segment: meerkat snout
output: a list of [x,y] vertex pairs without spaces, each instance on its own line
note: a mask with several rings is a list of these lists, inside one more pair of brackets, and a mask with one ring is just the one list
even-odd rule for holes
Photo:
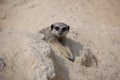
[[51,32],[54,36],[58,37],[62,37],[66,36],[66,35],[69,31],[69,27],[70,29],[69,25],[64,24],[66,23],[57,22],[59,23],[55,23],[51,25]]

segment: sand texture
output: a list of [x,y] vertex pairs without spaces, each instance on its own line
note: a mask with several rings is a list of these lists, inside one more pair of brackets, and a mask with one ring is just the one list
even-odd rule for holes
[[[30,44],[32,44],[31,47],[39,45],[33,41],[35,40],[39,40],[37,39],[32,37],[32,40],[30,36],[30,35],[34,34],[34,36],[36,35],[39,39],[39,35],[37,32],[41,29],[50,25],[55,22],[63,22],[69,25],[70,25],[70,32],[68,33],[68,37],[75,55],[75,62],[71,62],[65,58],[61,56],[61,54],[56,52],[52,52],[55,54],[53,54],[55,59],[52,58],[45,63],[49,63],[54,67],[47,70],[48,72],[43,80],[46,80],[49,79],[45,77],[50,77],[50,80],[51,80],[54,76],[54,80],[120,80],[120,0],[0,0],[0,58],[4,58],[0,60],[0,80],[9,80],[7,78],[12,77],[16,70],[16,74],[19,78],[19,79],[15,77],[11,80],[41,80],[43,79],[37,78],[39,77],[33,78],[33,73],[34,77],[38,75],[41,71],[38,67],[38,73],[34,73],[34,69],[28,66],[28,69],[26,65],[22,66],[24,67],[17,68],[23,64],[18,64],[21,60],[23,54],[25,49],[29,49]],[[27,38],[21,37],[15,37],[18,34],[15,32],[19,32],[19,35],[23,35],[24,37],[25,33],[23,32],[29,32],[29,34]],[[33,53],[32,58],[35,58],[35,54],[39,52],[38,48],[37,50],[30,50],[31,53]],[[17,61],[13,58],[16,51],[22,54],[17,55],[19,60]],[[30,57],[30,53],[28,54],[24,54],[24,59],[29,59]],[[10,71],[8,70],[12,70],[11,66],[13,60],[15,67],[13,67],[14,71]],[[40,38],[40,42],[43,46],[45,45],[41,43],[45,41]],[[7,61],[8,65],[4,65],[4,61]],[[37,66],[39,64],[37,61],[39,59],[35,60]],[[41,58],[46,60],[50,58],[44,57],[46,58]],[[25,41],[32,42],[29,44],[25,42]],[[26,60],[28,64],[29,65],[30,65],[29,61]],[[8,77],[4,79],[3,76],[7,76]],[[4,55],[6,55],[9,57],[4,57]],[[24,72],[23,69],[27,69]],[[14,33],[9,33],[11,31]],[[15,35],[15,36],[10,35],[12,34]],[[20,75],[19,74],[23,73],[24,74]],[[55,73],[56,75],[58,77],[55,77]],[[22,79],[20,79],[20,77],[21,75]],[[6,75],[11,74],[10,76]],[[14,41],[11,39],[15,39]],[[25,74],[27,74],[26,76],[25,78]],[[45,44],[48,45],[46,42]],[[40,50],[42,50],[41,47]],[[11,60],[10,62],[8,61]],[[21,71],[20,73],[18,72]],[[51,72],[53,73],[48,73]]]

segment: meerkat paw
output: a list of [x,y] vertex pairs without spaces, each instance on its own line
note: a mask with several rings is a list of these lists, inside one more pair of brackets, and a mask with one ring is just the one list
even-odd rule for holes
[[71,56],[67,59],[73,62],[75,61],[75,57]]

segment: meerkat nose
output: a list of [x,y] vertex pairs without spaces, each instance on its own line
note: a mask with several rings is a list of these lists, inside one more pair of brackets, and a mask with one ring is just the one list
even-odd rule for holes
[[59,35],[62,35],[64,33],[60,32],[59,31]]

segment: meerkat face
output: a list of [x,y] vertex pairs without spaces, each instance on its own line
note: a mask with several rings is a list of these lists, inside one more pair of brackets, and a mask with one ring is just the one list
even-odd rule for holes
[[69,31],[69,29],[70,27],[64,23],[58,22],[59,23],[55,23],[51,25],[51,32],[54,36],[58,37],[62,37],[66,36],[66,35]]

